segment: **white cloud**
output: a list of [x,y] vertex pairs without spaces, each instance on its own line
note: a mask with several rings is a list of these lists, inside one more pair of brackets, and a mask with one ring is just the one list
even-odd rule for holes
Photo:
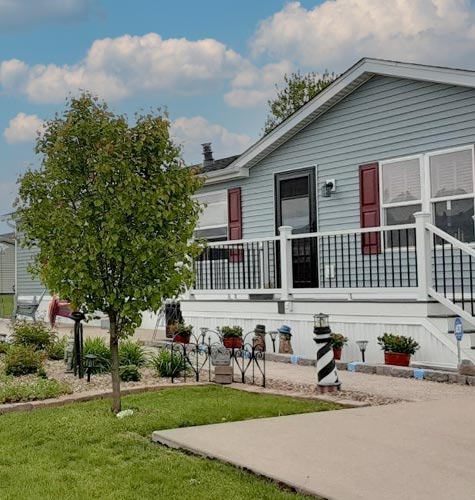
[[97,40],[91,46],[85,59],[73,65],[58,66],[53,64],[29,66],[18,60],[3,61],[0,65],[0,83],[6,91],[24,93],[31,102],[42,103],[61,102],[69,92],[76,93],[80,89],[87,89],[106,99],[118,99],[145,91],[162,91],[182,95],[204,92],[226,80],[232,79],[245,63],[242,57],[218,41],[211,39],[192,41],[185,39],[162,39],[159,34],[151,33],[143,36],[124,35],[120,37]]
[[176,143],[182,145],[184,158],[189,163],[199,163],[202,159],[202,149],[201,144],[207,142],[211,142],[215,159],[239,154],[244,151],[252,142],[251,138],[246,135],[231,132],[224,127],[218,124],[213,124],[201,116],[194,117],[182,117],[178,118],[171,124],[170,131],[172,136]]
[[47,22],[70,22],[85,19],[98,10],[98,2],[95,0],[0,0],[0,32],[5,31],[12,31],[20,28],[24,28]]
[[269,63],[260,68],[249,63],[243,66],[242,70],[235,77],[231,83],[232,89],[224,95],[224,99],[227,104],[233,107],[240,108],[253,108],[266,103],[276,92],[275,86],[283,81],[284,74],[292,72],[292,64],[286,60],[276,63]]
[[251,44],[255,56],[265,54],[276,59],[291,58],[295,63],[313,70],[327,69],[341,71],[361,57],[365,56],[448,65],[474,66],[475,30],[475,9],[472,0],[396,0],[389,2],[378,0],[329,0],[308,10],[298,2],[290,2],[283,9],[261,23]]
[[44,122],[36,115],[28,115],[24,113],[18,113],[14,118],[9,121],[9,126],[4,131],[4,136],[9,144],[24,142],[30,142],[35,140],[39,131],[42,129]]

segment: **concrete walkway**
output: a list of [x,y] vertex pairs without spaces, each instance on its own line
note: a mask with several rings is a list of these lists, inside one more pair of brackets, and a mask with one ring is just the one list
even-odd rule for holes
[[475,398],[467,397],[444,401],[430,401],[298,415],[154,432],[153,441],[224,461],[287,484],[300,491],[334,500],[473,500],[475,493],[475,434],[474,430]]

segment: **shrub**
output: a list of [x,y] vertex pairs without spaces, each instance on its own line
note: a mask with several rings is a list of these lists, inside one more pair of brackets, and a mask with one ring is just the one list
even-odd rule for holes
[[64,336],[60,339],[56,337],[50,345],[46,349],[46,354],[48,359],[55,360],[60,360],[64,359],[64,352],[68,344],[69,337]]
[[154,369],[158,376],[163,377],[175,377],[184,371],[185,364],[183,355],[179,352],[163,348],[151,358],[150,363],[151,368]]
[[337,349],[342,347],[347,344],[348,340],[348,338],[341,334],[335,333],[331,333],[330,335],[332,347]]
[[402,353],[413,355],[420,347],[418,343],[411,337],[404,336],[385,333],[383,336],[378,337],[378,343],[381,347],[383,351],[387,352]]
[[235,338],[242,337],[243,333],[243,331],[242,327],[238,326],[234,325],[236,326],[223,326],[220,331],[221,331],[223,338]]
[[8,351],[11,345],[12,344],[4,343],[0,343],[0,354],[6,354]]
[[31,346],[23,346],[12,346],[8,351],[6,355],[4,364],[5,366],[5,373],[8,375],[19,376],[38,372],[42,366],[42,358],[41,353],[37,351]]
[[134,342],[126,340],[119,343],[119,358],[121,366],[134,365],[137,367],[143,367],[146,363],[146,352],[142,344],[138,342]]
[[89,354],[96,355],[96,363],[94,368],[91,373],[102,373],[110,371],[111,367],[111,354],[110,349],[103,338],[98,337],[96,338],[87,338],[84,343],[84,356]]
[[32,381],[18,383],[13,377],[4,377],[0,378],[0,403],[8,403],[25,401],[40,400],[57,397],[64,394],[73,393],[69,384],[52,379],[50,380],[40,379]]
[[37,350],[44,350],[55,340],[56,334],[44,323],[38,322],[14,321],[11,326],[12,334],[12,341],[14,345],[21,346],[30,346]]
[[141,375],[137,366],[133,365],[129,364],[131,365],[125,365],[120,367],[120,371],[119,372],[120,378],[123,382],[134,381],[140,381],[141,377]]

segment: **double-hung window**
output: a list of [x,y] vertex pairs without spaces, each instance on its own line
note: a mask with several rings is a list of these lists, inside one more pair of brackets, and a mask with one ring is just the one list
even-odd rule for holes
[[[398,160],[381,162],[381,195],[384,225],[394,225],[411,224],[415,222],[414,213],[421,211],[422,205],[421,172],[421,157],[414,157]],[[414,232],[393,231],[387,236],[386,243],[386,247],[394,247],[410,245],[414,244]]]
[[206,239],[209,241],[222,241],[227,240],[228,234],[228,218],[227,191],[223,190],[205,194],[201,194],[196,196],[197,201],[202,205],[203,209],[198,222],[195,232],[195,238],[200,239]]
[[473,147],[445,152],[435,153],[428,155],[428,164],[430,179],[430,201],[434,224],[442,230],[461,241],[467,243],[475,242],[473,214],[474,216],[474,174]]

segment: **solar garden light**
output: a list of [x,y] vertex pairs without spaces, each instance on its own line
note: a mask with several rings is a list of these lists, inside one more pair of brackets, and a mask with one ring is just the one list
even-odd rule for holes
[[317,375],[317,382],[316,391],[322,393],[340,391],[341,385],[338,376],[334,358],[330,334],[331,330],[329,324],[329,316],[322,313],[314,315],[314,340],[317,346],[317,357],[316,361]]
[[274,330],[267,333],[271,336],[270,337],[272,342],[273,350],[274,354],[276,352],[275,345],[276,340],[279,333],[278,331]]
[[84,356],[85,360],[87,375],[87,382],[90,382],[91,378],[91,374],[96,365],[97,356],[92,354],[88,354]]
[[360,350],[362,358],[362,362],[365,362],[365,353],[367,345],[370,342],[366,340],[359,340],[355,342],[358,346]]

